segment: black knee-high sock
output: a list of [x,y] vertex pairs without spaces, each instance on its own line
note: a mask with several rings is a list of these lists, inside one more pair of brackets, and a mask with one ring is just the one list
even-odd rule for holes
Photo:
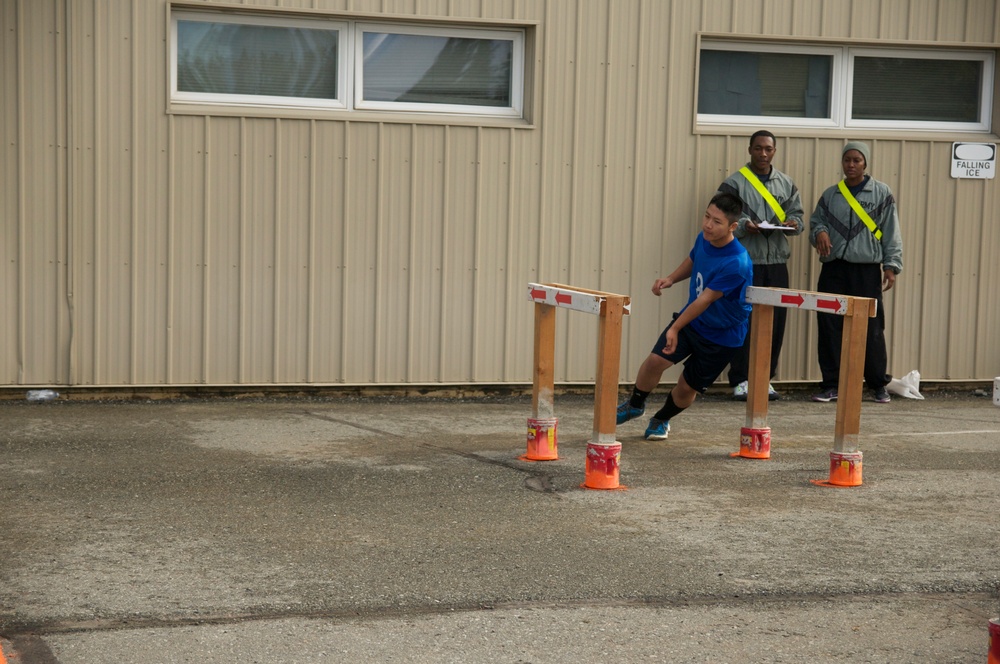
[[686,409],[676,405],[672,397],[672,391],[667,397],[664,405],[653,417],[658,420],[663,421],[668,421]]
[[630,405],[634,408],[643,408],[646,400],[650,392],[641,391],[637,387],[633,387],[633,390],[629,400]]

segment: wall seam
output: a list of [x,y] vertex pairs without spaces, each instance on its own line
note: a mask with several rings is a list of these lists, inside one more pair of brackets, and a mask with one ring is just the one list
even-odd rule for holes
[[308,222],[307,235],[308,241],[307,258],[306,339],[306,358],[305,377],[306,381],[312,383],[315,379],[315,369],[313,365],[315,357],[316,263],[316,197],[317,177],[316,154],[316,140],[317,124],[315,119],[310,119],[309,124],[309,165]]
[[271,376],[273,381],[277,382],[283,370],[282,355],[282,323],[290,312],[282,312],[281,284],[282,280],[282,236],[281,229],[286,219],[282,206],[284,187],[282,182],[283,160],[282,119],[277,117],[274,121],[274,136],[270,155],[273,162],[273,173],[274,191],[272,217],[272,250],[273,254],[271,283],[272,313]]
[[475,181],[474,202],[475,220],[473,226],[472,304],[471,329],[469,350],[470,354],[470,380],[475,382],[478,375],[479,365],[476,351],[479,346],[480,333],[481,299],[478,295],[480,291],[480,276],[482,224],[483,203],[482,182],[483,127],[476,127],[475,157]]
[[[91,384],[101,384],[102,378],[103,355],[101,345],[103,337],[101,323],[103,319],[104,291],[101,287],[101,270],[104,265],[104,256],[102,249],[104,242],[101,223],[104,201],[102,190],[106,170],[102,163],[101,155],[107,151],[102,130],[101,118],[105,116],[100,95],[94,94],[94,148],[92,152],[94,181],[93,239],[94,257],[91,281],[92,300],[92,334],[91,347],[92,351]],[[96,7],[93,33],[94,53],[94,90],[101,90],[103,82],[101,75],[100,56],[101,46],[107,42],[99,36],[100,23],[96,18]]]
[[17,125],[19,138],[17,156],[18,185],[17,190],[18,264],[17,271],[18,279],[17,288],[18,298],[17,307],[18,327],[17,350],[18,383],[24,384],[26,378],[25,373],[26,340],[27,336],[26,323],[26,305],[27,301],[25,271],[26,244],[25,221],[25,193],[26,153],[24,133],[26,111],[25,76],[24,68],[25,56],[23,51],[24,43],[24,13],[21,6],[21,0],[16,0],[15,6],[16,16],[15,21],[17,25],[15,51],[17,55]]
[[212,310],[210,260],[212,246],[211,241],[211,230],[212,224],[210,198],[213,190],[212,171],[212,153],[211,149],[212,139],[212,117],[205,117],[203,158],[204,164],[204,182],[202,202],[203,229],[202,233],[203,257],[201,268],[203,277],[202,282],[203,295],[202,300],[202,333],[201,378],[202,382],[207,384],[210,378],[211,338],[211,314]]
[[137,367],[138,361],[138,300],[137,275],[138,261],[137,196],[139,177],[138,161],[136,157],[138,142],[138,126],[139,122],[136,90],[138,89],[138,77],[135,63],[139,62],[137,13],[133,4],[131,15],[130,62],[131,71],[130,82],[131,91],[130,116],[131,123],[130,132],[130,183],[131,189],[129,198],[130,208],[129,220],[130,232],[129,289],[129,374],[131,383],[136,383],[138,379]]

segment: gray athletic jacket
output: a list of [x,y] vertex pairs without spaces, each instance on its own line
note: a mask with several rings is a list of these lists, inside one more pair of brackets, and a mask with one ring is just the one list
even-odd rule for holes
[[891,269],[898,273],[902,271],[902,240],[894,196],[887,185],[870,177],[863,189],[856,195],[856,199],[882,232],[882,237],[879,241],[853,210],[836,185],[830,187],[824,191],[810,219],[810,242],[815,248],[817,235],[825,230],[828,234],[833,248],[828,256],[820,258],[821,262],[828,262],[839,259],[854,263],[882,264],[883,269]]
[[804,214],[798,189],[789,177],[773,167],[770,176],[764,185],[781,206],[786,215],[786,221],[795,220],[799,223],[795,231],[763,230],[758,233],[751,233],[746,230],[746,224],[749,220],[756,224],[762,221],[778,224],[775,212],[747,179],[738,171],[727,178],[719,187],[719,192],[729,193],[738,196],[743,203],[743,211],[735,235],[747,250],[754,264],[785,264],[790,256],[790,248],[786,235],[799,235],[804,229]]

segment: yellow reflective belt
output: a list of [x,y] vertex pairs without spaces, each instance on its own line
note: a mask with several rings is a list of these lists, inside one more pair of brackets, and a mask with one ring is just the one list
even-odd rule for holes
[[785,221],[786,215],[778,201],[774,197],[765,187],[751,170],[747,166],[743,166],[739,171],[746,179],[757,191],[774,211],[779,221],[783,223]]
[[878,228],[876,224],[859,203],[849,190],[844,179],[838,183],[839,190],[857,215],[872,233],[878,241],[882,239],[882,231]]

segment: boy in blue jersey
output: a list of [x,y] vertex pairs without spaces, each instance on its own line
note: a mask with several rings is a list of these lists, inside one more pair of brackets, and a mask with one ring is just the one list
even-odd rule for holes
[[665,440],[668,436],[670,419],[694,403],[698,392],[704,393],[715,381],[744,342],[748,330],[751,307],[745,300],[746,289],[753,281],[752,262],[745,248],[734,236],[742,210],[742,201],[732,194],[718,193],[711,199],[702,221],[702,230],[688,256],[668,277],[656,279],[652,287],[653,294],[659,297],[663,289],[690,278],[688,303],[663,332],[650,354],[640,367],[631,396],[617,407],[617,423],[621,424],[644,414],[646,398],[659,383],[664,371],[678,362],[684,361],[684,370],[677,384],[667,397],[665,404],[650,420],[644,436],[648,440]]

